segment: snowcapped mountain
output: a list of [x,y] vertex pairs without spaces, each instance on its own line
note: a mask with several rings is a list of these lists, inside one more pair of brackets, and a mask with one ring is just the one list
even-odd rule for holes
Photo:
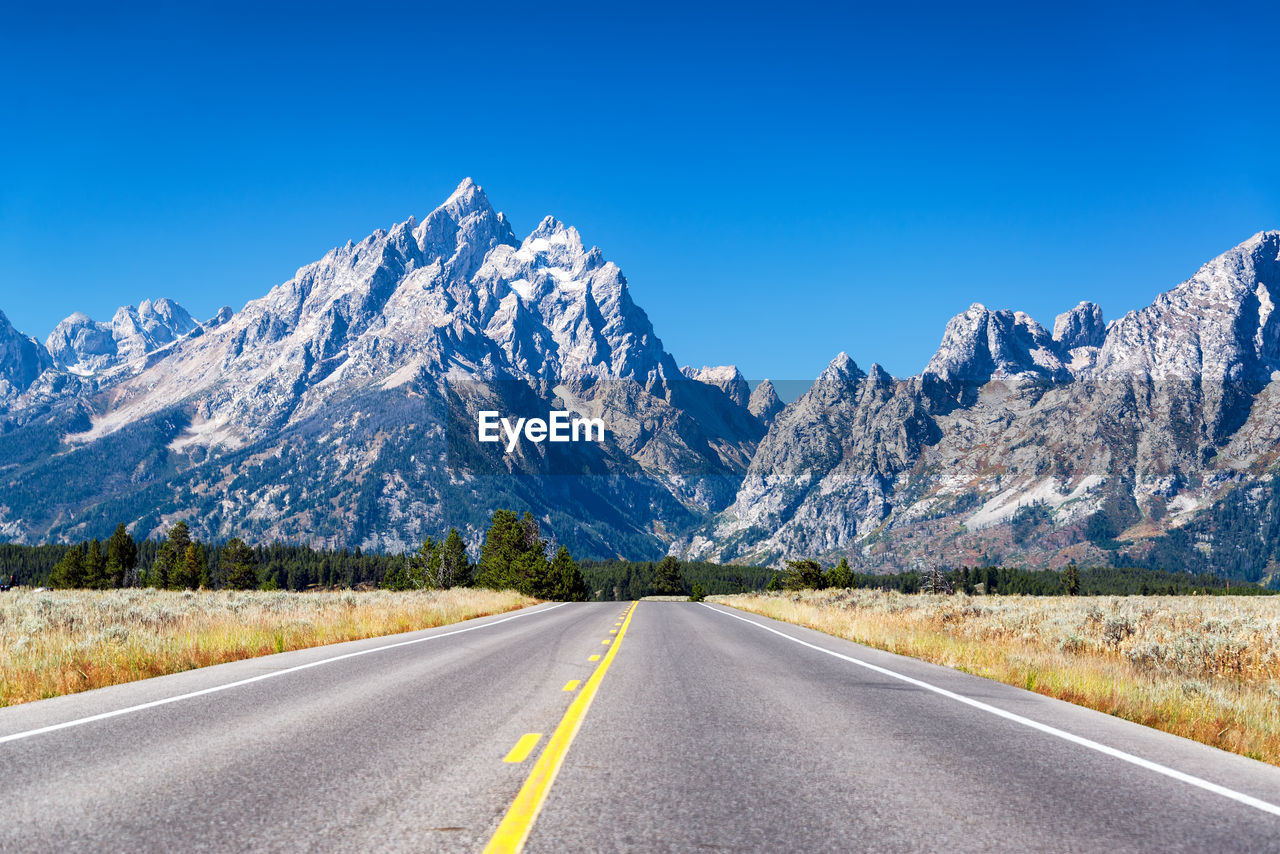
[[[661,552],[664,529],[687,527],[731,499],[764,427],[745,407],[716,387],[685,378],[663,346],[620,270],[572,229],[548,216],[522,241],[469,178],[437,209],[333,250],[233,315],[225,311],[202,325],[167,300],[120,311],[109,326],[73,314],[49,338],[62,371],[95,375],[57,397],[54,417],[23,424],[25,437],[58,429],[70,456],[107,460],[107,448],[135,448],[139,459],[114,457],[115,465],[146,465],[124,488],[106,471],[97,481],[111,485],[44,509],[0,508],[0,521],[30,538],[83,532],[122,517],[147,533],[171,517],[187,516],[210,537],[243,534],[387,548],[403,547],[447,523],[478,528],[490,509],[504,502],[541,510],[546,524],[590,553]],[[523,446],[514,457],[495,456],[476,443],[476,413],[482,408],[531,417],[563,408],[607,422],[605,446],[565,450]],[[50,459],[19,460],[6,468],[31,484]]]
[[74,313],[59,323],[46,340],[45,346],[56,365],[76,374],[91,375],[134,363],[187,335],[202,328],[182,306],[168,299],[143,300],[138,307],[126,306],[119,308],[110,323],[100,323],[79,312]]
[[923,372],[949,383],[980,385],[997,376],[1029,375],[1055,382],[1070,379],[1070,374],[1063,362],[1056,342],[1047,330],[1025,313],[1010,311],[992,311],[975,302],[969,309],[948,322],[939,348]]
[[[1013,560],[1037,566],[1084,562],[1173,560],[1167,543],[1179,542],[1177,562],[1204,568],[1231,566],[1246,577],[1259,578],[1280,564],[1280,536],[1257,538],[1265,507],[1280,507],[1280,493],[1269,484],[1280,455],[1280,363],[1272,293],[1280,284],[1280,232],[1263,232],[1219,257],[1149,306],[1106,326],[1098,306],[1083,302],[1056,319],[1052,335],[1028,315],[974,305],[948,322],[939,348],[920,377],[893,379],[874,368],[865,376],[842,354],[803,396],[774,417],[733,503],[699,531],[679,540],[672,550],[699,558],[775,562],[800,554],[849,557],[853,564],[870,569],[900,569],[942,561],[954,565]],[[1233,501],[1232,524],[1248,518],[1261,549],[1244,561],[1235,555],[1247,533],[1224,534],[1219,509]]]
[[[768,379],[752,389],[735,366],[678,368],[620,270],[570,226],[547,216],[523,240],[470,179],[420,221],[413,217],[332,250],[236,313],[227,308],[201,324],[169,299],[121,308],[108,324],[73,313],[41,345],[0,321],[0,537],[30,541],[106,534],[120,520],[146,536],[183,517],[201,534],[400,550],[451,524],[476,537],[495,506],[529,507],[554,537],[585,555],[655,556],[666,552],[718,560],[779,562],[797,556],[845,557],[863,569],[899,569],[928,563],[1153,561],[1175,553],[1251,578],[1280,566],[1280,436],[1280,334],[1273,293],[1280,284],[1280,232],[1263,232],[1217,258],[1152,304],[1107,325],[1098,306],[1084,301],[1056,318],[1051,332],[1026,314],[974,305],[947,323],[939,348],[920,375],[903,379],[838,355],[804,395],[785,407]],[[604,421],[606,441],[568,447],[522,442],[511,455],[476,438],[480,410],[542,417],[555,408]],[[1272,507],[1276,532],[1255,549],[1231,531],[1269,530]]]

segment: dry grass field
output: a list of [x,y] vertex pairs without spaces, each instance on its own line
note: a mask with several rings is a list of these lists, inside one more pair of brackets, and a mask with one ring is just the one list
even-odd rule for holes
[[805,626],[891,652],[907,655],[1020,686],[1274,764],[1280,764],[1280,597],[1060,597],[911,595],[863,589],[713,597],[723,604]]
[[102,591],[38,591],[18,589],[0,595],[0,707],[209,665],[295,649],[427,628],[525,607],[537,601],[516,593],[473,589],[412,592],[175,592],[141,589]]

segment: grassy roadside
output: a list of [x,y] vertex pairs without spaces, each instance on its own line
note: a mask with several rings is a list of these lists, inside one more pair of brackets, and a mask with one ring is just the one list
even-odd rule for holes
[[422,629],[517,609],[537,602],[516,592],[474,589],[410,592],[177,592],[142,589],[99,591],[34,591],[18,589],[0,595],[0,707],[272,653]]
[[1276,597],[1059,597],[911,595],[868,590],[714,596],[716,602],[814,629],[880,649],[929,661],[1032,690],[1280,766],[1280,602]]

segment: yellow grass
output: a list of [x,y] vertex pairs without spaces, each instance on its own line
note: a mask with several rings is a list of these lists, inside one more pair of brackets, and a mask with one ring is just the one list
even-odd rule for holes
[[20,589],[0,594],[0,707],[214,664],[307,647],[423,629],[524,607],[537,601],[514,592],[470,589],[410,592],[175,592],[140,589],[104,591],[33,591]]
[[945,665],[1052,696],[1274,764],[1280,761],[1280,597],[1061,597],[905,595],[894,592],[856,590],[713,597],[723,604],[815,629],[884,650]]

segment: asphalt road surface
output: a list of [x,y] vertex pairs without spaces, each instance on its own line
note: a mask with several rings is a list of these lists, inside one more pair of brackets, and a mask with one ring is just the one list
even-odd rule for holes
[[292,652],[0,710],[0,852],[460,851],[824,851],[1280,852],[1280,770],[1042,696],[718,606],[647,601],[546,606],[417,633]]

